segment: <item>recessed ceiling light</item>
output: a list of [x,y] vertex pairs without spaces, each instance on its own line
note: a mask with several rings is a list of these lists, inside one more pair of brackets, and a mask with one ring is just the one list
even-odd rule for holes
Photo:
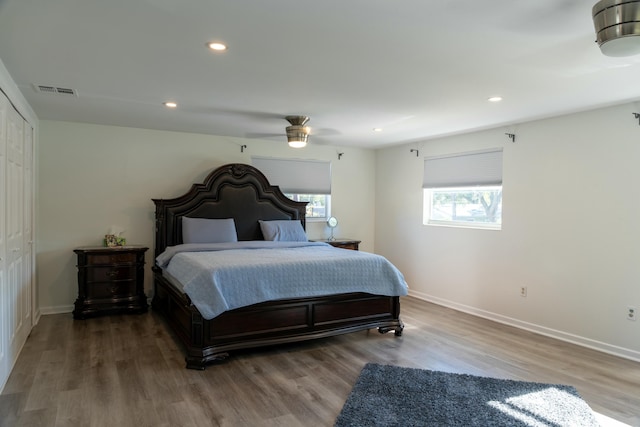
[[165,104],[164,105],[169,108],[177,108],[177,104],[176,102],[168,101],[163,103]]
[[211,50],[218,51],[223,51],[227,50],[227,46],[224,44],[220,42],[211,42],[207,43],[207,45]]
[[495,96],[488,98],[488,101],[491,102],[499,102],[503,100],[504,99],[500,96]]
[[373,131],[376,132],[382,132],[383,129],[381,128],[373,128]]

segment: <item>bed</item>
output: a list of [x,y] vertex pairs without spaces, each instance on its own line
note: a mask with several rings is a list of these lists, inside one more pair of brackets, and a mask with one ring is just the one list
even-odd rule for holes
[[[186,367],[193,369],[204,369],[209,363],[227,358],[229,351],[309,340],[375,328],[381,333],[393,331],[395,336],[401,336],[404,327],[400,317],[400,296],[406,292],[398,292],[394,295],[359,292],[329,290],[326,294],[273,299],[226,310],[212,317],[212,313],[198,308],[182,284],[169,271],[163,258],[170,251],[178,247],[191,246],[183,243],[188,219],[234,220],[238,244],[254,246],[272,245],[265,240],[261,223],[277,224],[283,221],[298,222],[304,229],[306,204],[288,199],[277,186],[272,186],[260,171],[249,165],[236,163],[222,166],[211,172],[201,184],[193,184],[188,192],[179,197],[171,199],[153,199],[156,210],[155,250],[156,264],[152,267],[154,286],[152,309],[162,315],[186,350]],[[300,243],[309,251],[316,250],[332,257],[339,253],[346,259],[350,255],[356,256],[355,251],[330,247],[306,248],[307,244]],[[355,273],[344,276],[345,288],[361,279],[362,270],[354,269]]]

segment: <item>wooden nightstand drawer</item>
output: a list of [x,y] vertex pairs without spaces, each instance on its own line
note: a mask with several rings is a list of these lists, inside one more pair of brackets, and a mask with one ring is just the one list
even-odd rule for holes
[[145,253],[149,248],[137,246],[128,246],[115,248],[95,247],[78,248],[74,250],[78,259],[78,295],[73,313],[75,319],[83,319],[90,316],[109,313],[141,313],[146,311],[148,307],[147,299],[144,290],[144,275]]
[[131,280],[125,280],[127,281],[109,282],[100,282],[91,284],[91,295],[93,300],[98,300],[128,297],[135,294],[136,290],[136,282]]
[[113,264],[120,263],[135,263],[137,258],[137,254],[132,252],[127,253],[116,253],[108,254],[110,253],[90,254],[87,255],[87,265]]
[[135,266],[121,267],[106,266],[102,267],[86,267],[86,279],[87,283],[107,281],[124,280],[126,279],[135,280],[136,276],[137,267]]

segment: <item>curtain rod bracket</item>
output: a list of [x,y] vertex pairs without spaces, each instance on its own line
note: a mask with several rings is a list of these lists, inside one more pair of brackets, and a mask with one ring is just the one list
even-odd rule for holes
[[343,152],[338,152],[337,155],[339,161],[344,154]]
[[638,118],[639,124],[640,126],[640,113],[632,113],[637,120]]
[[512,133],[505,133],[506,137],[507,136],[514,144],[515,142],[516,135]]
[[416,153],[416,157],[419,157],[419,150],[417,149],[411,149],[410,152],[414,152]]
[[241,153],[243,153],[245,148],[247,148],[247,145],[242,145],[240,146],[241,150]]

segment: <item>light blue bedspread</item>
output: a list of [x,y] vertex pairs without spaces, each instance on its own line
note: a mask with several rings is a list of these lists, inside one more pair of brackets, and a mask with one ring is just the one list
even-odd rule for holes
[[217,244],[193,244],[170,247],[156,259],[157,263],[182,283],[184,291],[205,319],[211,319],[225,311],[265,301],[356,292],[364,292],[378,295],[397,296],[407,295],[407,284],[401,272],[384,257],[370,253],[336,248],[322,242],[286,242],[248,241]]

